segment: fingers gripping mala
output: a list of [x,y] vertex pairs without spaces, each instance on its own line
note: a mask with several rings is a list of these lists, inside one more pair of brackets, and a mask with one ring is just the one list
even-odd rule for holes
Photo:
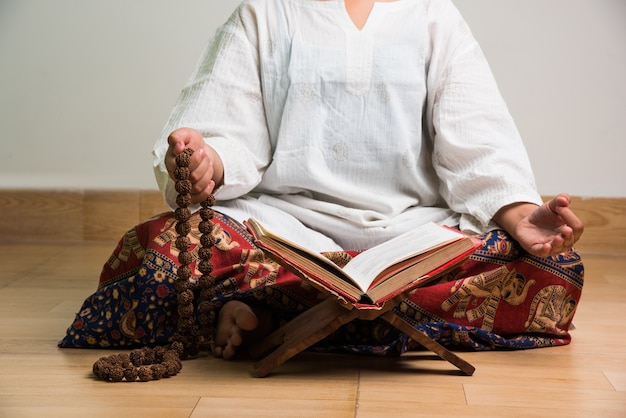
[[[212,221],[214,213],[212,207],[215,201],[212,195],[201,203],[199,230],[201,234],[200,243],[198,269],[201,274],[196,287],[190,284],[192,273],[190,265],[194,258],[189,250],[191,242],[188,236],[191,231],[190,220],[191,186],[189,164],[193,150],[186,149],[176,157],[175,184],[178,195],[176,200],[178,207],[175,212],[177,238],[175,244],[179,251],[178,260],[180,265],[177,271],[177,279],[175,285],[177,296],[178,330],[170,345],[152,348],[146,347],[126,353],[116,354],[98,359],[93,366],[94,376],[107,381],[150,381],[173,376],[179,373],[182,368],[181,360],[197,355],[202,351],[209,350],[214,336],[215,310],[212,301],[215,295],[215,278],[212,274],[213,266],[210,260],[215,239],[212,233],[214,225]],[[194,316],[198,299],[203,301],[197,305],[198,316]]]

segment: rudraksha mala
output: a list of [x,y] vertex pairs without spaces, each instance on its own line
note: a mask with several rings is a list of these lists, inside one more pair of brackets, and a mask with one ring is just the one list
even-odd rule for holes
[[[191,246],[189,235],[191,231],[190,219],[192,215],[189,206],[191,202],[191,188],[189,164],[193,150],[186,149],[176,157],[177,167],[174,174],[176,180],[175,187],[178,194],[176,201],[178,206],[175,212],[177,238],[175,244],[179,252],[178,258],[179,264],[175,285],[177,296],[178,330],[174,336],[172,344],[162,347],[136,349],[128,353],[117,354],[100,358],[93,366],[94,375],[106,381],[146,381],[159,379],[176,375],[182,368],[181,360],[197,355],[204,350],[209,350],[215,333],[215,308],[212,302],[215,295],[215,278],[212,274],[213,266],[211,262],[212,248],[215,242],[212,219],[215,214],[211,208],[215,201],[212,195],[201,203],[199,213],[201,220],[198,227],[201,234],[197,268],[201,274],[196,287],[198,294],[194,293],[194,288],[190,282],[192,275],[191,264],[194,258],[189,250]],[[198,317],[195,316],[196,299],[204,300],[198,305]]]

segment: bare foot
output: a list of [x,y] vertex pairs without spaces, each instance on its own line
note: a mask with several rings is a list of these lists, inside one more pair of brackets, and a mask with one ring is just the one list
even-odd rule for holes
[[229,359],[233,358],[239,348],[259,338],[259,333],[254,331],[260,331],[267,332],[266,329],[265,319],[266,315],[261,314],[261,319],[264,323],[259,327],[259,318],[250,306],[241,301],[234,300],[226,303],[220,310],[219,314],[214,346],[212,350],[214,356]]

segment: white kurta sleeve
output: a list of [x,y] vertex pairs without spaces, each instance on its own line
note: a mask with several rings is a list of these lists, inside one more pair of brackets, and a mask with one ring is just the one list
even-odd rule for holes
[[218,31],[203,53],[188,82],[183,89],[167,123],[153,149],[155,175],[160,188],[170,206],[174,207],[176,194],[164,164],[164,158],[167,151],[167,136],[177,128],[186,127],[198,130],[208,144],[216,150],[224,165],[224,185],[216,193],[217,200],[225,200],[242,196],[254,188],[260,181],[263,173],[271,158],[271,149],[261,92],[256,24],[253,16],[240,7]]
[[518,131],[498,89],[494,78],[481,50],[459,12],[446,1],[430,3],[441,9],[431,14],[432,53],[427,82],[430,93],[426,113],[426,122],[434,144],[433,163],[440,181],[440,193],[451,209],[462,215],[462,222],[479,230],[485,229],[497,211],[504,206],[516,202],[541,203],[528,157]]

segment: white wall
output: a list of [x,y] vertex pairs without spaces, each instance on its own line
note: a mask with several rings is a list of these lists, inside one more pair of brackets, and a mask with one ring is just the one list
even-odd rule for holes
[[541,194],[551,194],[566,191],[578,196],[609,197],[626,197],[626,29],[626,0],[456,0],[455,2],[469,22],[486,55],[529,151]]
[[[0,188],[127,188],[157,189],[152,175],[150,149],[206,41],[240,0],[91,0],[0,0]],[[604,197],[626,197],[625,151],[626,103],[626,0],[455,0],[481,44],[528,147],[543,195],[566,191],[577,196]]]

